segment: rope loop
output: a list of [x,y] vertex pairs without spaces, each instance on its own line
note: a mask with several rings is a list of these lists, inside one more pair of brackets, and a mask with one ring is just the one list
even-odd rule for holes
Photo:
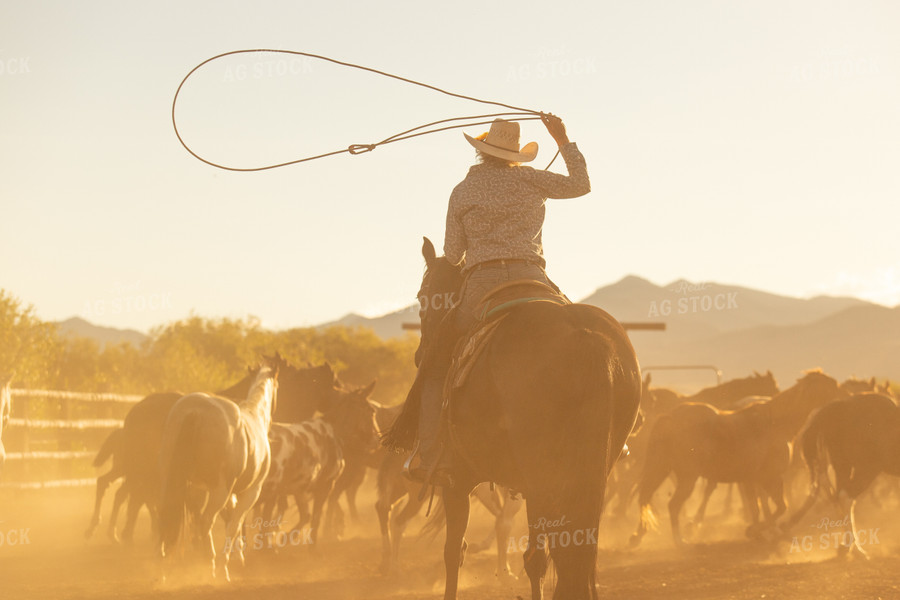
[[[488,124],[492,121],[481,121],[481,119],[502,117],[512,121],[538,120],[546,113],[525,108],[451,92],[434,86],[361,65],[350,63],[319,55],[296,51],[272,49],[250,49],[226,52],[207,59],[196,66],[182,79],[175,92],[172,103],[171,118],[176,137],[187,152],[202,162],[220,169],[239,172],[249,172],[269,170],[345,153],[356,155],[370,152],[380,145],[409,139],[420,136],[458,128]],[[189,147],[179,132],[176,120],[176,106],[180,92],[189,78],[204,65],[227,56],[256,53],[270,53],[294,55],[326,61],[345,67],[357,69],[425,88],[445,95],[461,99],[508,109],[514,112],[504,112],[482,115],[444,119],[410,129],[390,136],[379,142],[372,144],[352,144],[347,149],[333,151],[280,163],[254,167],[236,167],[223,165],[202,157]],[[444,125],[450,122],[457,122],[450,125]]]
[[348,147],[348,152],[352,155],[356,155],[365,153],[374,150],[377,146],[377,144],[353,144]]

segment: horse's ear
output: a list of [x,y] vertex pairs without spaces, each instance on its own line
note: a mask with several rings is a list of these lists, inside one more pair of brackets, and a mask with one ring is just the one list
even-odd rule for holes
[[361,390],[361,394],[362,393],[364,397],[368,398],[371,394],[377,382],[377,379],[374,379],[370,384]]
[[422,253],[427,265],[431,265],[436,258],[436,252],[433,244],[427,237],[423,237]]
[[758,372],[759,371],[754,370],[754,376],[758,378],[763,376]]

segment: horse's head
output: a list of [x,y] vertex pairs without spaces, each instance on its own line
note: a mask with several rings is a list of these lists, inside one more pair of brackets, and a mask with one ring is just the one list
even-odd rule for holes
[[423,240],[422,253],[426,263],[426,269],[418,295],[420,306],[419,312],[422,336],[419,348],[416,353],[416,364],[419,364],[424,346],[433,338],[433,332],[446,314],[459,300],[459,294],[462,283],[462,276],[460,267],[452,264],[443,256],[437,258],[434,246],[426,236]]
[[266,417],[269,423],[273,420],[277,404],[277,396],[279,372],[287,363],[278,355],[274,357],[263,356],[261,361],[257,368],[257,372],[251,384],[246,403],[257,405],[265,410]]
[[766,374],[764,375],[754,371],[753,376],[746,378],[746,384],[748,388],[747,396],[753,395],[760,396],[766,396],[771,397],[779,393],[779,389],[776,381],[771,371],[767,370]]
[[326,417],[335,429],[342,442],[345,453],[354,454],[369,454],[380,448],[380,433],[376,419],[376,405],[368,399],[377,383],[373,381],[367,386],[347,391],[341,391],[336,399],[332,401],[326,412]]
[[852,377],[839,384],[840,389],[850,395],[853,395],[866,392],[875,392],[879,390],[874,376],[869,380],[865,380]]
[[335,374],[330,364],[326,362],[321,365],[298,368],[287,364],[282,370],[279,377],[281,389],[282,408],[278,420],[284,422],[300,422],[312,417],[316,410],[321,410],[323,406],[335,398],[342,387]]
[[802,398],[801,402],[811,409],[817,408],[833,400],[851,396],[840,387],[835,379],[827,375],[819,369],[812,369],[805,372],[803,377],[799,379],[793,388]]

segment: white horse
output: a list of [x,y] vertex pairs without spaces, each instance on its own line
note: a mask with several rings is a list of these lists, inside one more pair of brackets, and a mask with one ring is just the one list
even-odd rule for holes
[[11,400],[10,385],[14,375],[10,375],[0,380],[0,475],[2,475],[3,466],[5,462],[6,455],[2,440],[3,431],[5,431],[9,424],[11,407]]
[[239,536],[245,516],[257,500],[269,470],[271,457],[268,436],[276,399],[278,364],[265,364],[261,366],[245,400],[237,404],[230,400],[205,393],[190,394],[179,399],[171,409],[164,427],[160,458],[163,487],[159,519],[160,543],[164,580],[168,559],[181,534],[186,509],[194,515],[195,540],[212,566],[212,576],[216,576],[216,554],[213,542],[212,528],[218,515],[224,510],[226,542],[218,565],[225,580],[229,580],[228,566],[232,550],[236,550],[243,565],[243,546]]

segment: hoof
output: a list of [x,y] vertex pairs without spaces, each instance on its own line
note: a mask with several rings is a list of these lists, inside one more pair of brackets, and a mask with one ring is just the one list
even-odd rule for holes
[[695,538],[701,529],[701,525],[696,523],[693,521],[687,521],[684,526],[684,533],[685,537],[690,538]]
[[749,539],[757,540],[761,540],[763,537],[763,528],[761,524],[754,524],[747,527],[745,534]]

